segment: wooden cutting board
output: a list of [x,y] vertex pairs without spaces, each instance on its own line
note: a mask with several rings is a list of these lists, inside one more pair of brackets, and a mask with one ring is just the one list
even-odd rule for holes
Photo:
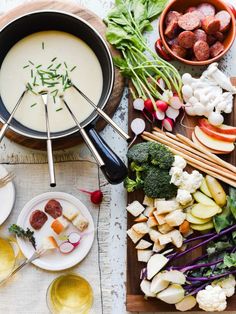
[[[169,305],[156,299],[152,298],[145,300],[143,294],[140,289],[140,272],[142,268],[146,266],[146,263],[142,263],[138,262],[135,246],[128,236],[127,239],[127,288],[126,303],[127,311],[134,312],[176,312],[174,305]],[[193,128],[197,123],[197,118],[189,117],[189,116],[184,119],[183,123],[187,128],[184,127],[179,123],[180,119],[176,125],[174,132],[183,134],[191,138],[191,135]],[[132,203],[135,199],[142,203],[144,195],[138,191],[128,194],[128,203]],[[138,113],[133,110],[132,100],[130,95],[129,106],[129,125],[134,118],[141,117]],[[225,123],[236,127],[236,110],[230,115],[226,115]],[[228,304],[227,311],[234,311],[236,314],[236,294],[234,297],[227,299]],[[180,261],[183,266],[187,260],[195,258],[201,254],[201,248],[191,253]],[[228,156],[223,156],[225,160],[226,160],[236,166],[236,150]],[[134,217],[128,214],[127,228],[129,229],[134,223]],[[232,82],[236,87],[236,78],[232,78]],[[236,97],[234,103],[234,107],[236,108]],[[193,311],[196,311],[200,309],[196,307]],[[149,124],[148,128],[151,132],[151,127]],[[131,136],[133,136],[131,130],[129,130]]]
[[[48,0],[46,1],[28,2],[18,6],[12,10],[1,16],[0,21],[0,28],[7,24],[16,18],[22,15],[26,14],[30,12],[42,10],[55,10],[62,11],[74,14],[82,18],[92,25],[105,39],[105,33],[106,27],[102,20],[95,14],[84,7],[80,6],[74,2],[66,1],[58,1]],[[115,82],[112,94],[108,103],[104,111],[111,117],[113,116],[120,102],[122,95],[124,87],[124,79],[116,68],[115,73]],[[12,131],[8,130],[6,136],[13,141],[25,146],[35,149],[46,150],[46,145],[45,141],[43,141],[27,138]],[[79,144],[82,140],[79,134],[74,134],[74,135],[64,138],[53,141],[53,149],[55,150],[67,148],[72,147]],[[102,119],[99,119],[96,124],[96,128],[99,132],[106,126],[106,122]],[[113,56],[119,54],[117,50],[112,47],[108,44],[111,52]]]

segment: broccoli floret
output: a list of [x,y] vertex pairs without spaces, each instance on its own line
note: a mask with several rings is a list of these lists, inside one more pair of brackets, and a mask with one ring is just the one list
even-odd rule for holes
[[132,163],[131,161],[130,167],[131,171],[138,173],[141,172],[145,172],[149,170],[150,166],[148,163],[145,163],[139,164],[133,161]]
[[157,166],[162,169],[170,169],[174,161],[174,156],[172,152],[165,146],[161,144],[155,143],[150,143],[149,148],[149,152],[151,163],[156,166]]
[[149,157],[149,149],[150,143],[148,142],[144,143],[137,144],[135,145],[130,148],[127,154],[127,156],[130,161],[134,161],[138,163],[143,163],[148,161]]
[[168,171],[154,167],[151,167],[146,176],[144,180],[143,188],[144,190],[145,195],[152,198],[161,198],[170,199],[176,196],[177,192],[177,187],[174,185],[170,183],[171,177],[168,172]]
[[133,180],[128,177],[124,180],[124,186],[129,193],[139,189],[143,187],[143,181],[139,175],[136,176],[136,181]]

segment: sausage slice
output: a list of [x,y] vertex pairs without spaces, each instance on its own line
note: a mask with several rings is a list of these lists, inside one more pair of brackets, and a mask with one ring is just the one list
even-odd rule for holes
[[178,37],[178,42],[181,47],[185,48],[189,49],[187,48],[192,48],[195,42],[195,34],[193,32],[189,31],[184,31],[180,33]]
[[34,210],[30,216],[29,221],[31,226],[36,230],[40,230],[44,224],[45,224],[48,219],[47,215],[42,211],[38,210]]
[[191,31],[201,26],[201,21],[199,16],[195,11],[193,12],[187,13],[179,17],[178,21],[179,27],[180,27],[184,30]]
[[215,34],[219,31],[220,31],[221,23],[220,25],[220,20],[215,18],[216,17],[211,16],[207,16],[202,22],[202,27],[205,32],[210,35],[214,35]]
[[211,45],[210,52],[210,56],[213,58],[217,57],[218,55],[224,51],[224,47],[222,43],[218,41],[212,46]]
[[47,204],[45,206],[45,212],[51,216],[55,219],[56,219],[61,216],[62,216],[62,208],[61,203],[56,200],[52,199],[50,200],[49,200]]
[[201,29],[198,29],[194,31],[195,39],[195,41],[201,40],[203,41],[207,41],[207,35],[205,31]]
[[171,39],[175,38],[178,32],[179,27],[178,26],[178,21],[174,20],[172,20],[168,25],[165,30],[165,36],[169,38],[170,39]]
[[227,11],[223,10],[219,12],[218,12],[215,17],[217,19],[219,19],[220,23],[220,32],[224,32],[227,31],[230,25],[231,21],[231,17],[229,13]]
[[187,50],[184,48],[176,44],[174,44],[171,48],[172,52],[176,55],[181,58],[185,58],[187,53]]
[[169,11],[166,16],[165,21],[166,26],[168,26],[170,22],[174,20],[177,21],[178,21],[178,19],[182,14],[176,11]]
[[195,56],[198,61],[204,61],[209,59],[210,55],[210,49],[208,43],[204,41],[200,40],[194,44],[194,52]]
[[204,3],[200,4],[197,8],[197,10],[201,12],[204,16],[215,16],[216,10],[214,6],[208,3]]

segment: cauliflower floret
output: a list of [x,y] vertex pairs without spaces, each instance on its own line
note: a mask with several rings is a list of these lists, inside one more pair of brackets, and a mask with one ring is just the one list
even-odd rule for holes
[[180,189],[186,190],[190,192],[190,193],[194,193],[196,190],[200,188],[203,178],[202,173],[201,175],[198,171],[194,170],[190,175],[188,172],[183,172],[182,177],[182,182],[180,186]]
[[177,167],[181,169],[184,169],[187,165],[187,163],[184,158],[180,157],[182,156],[175,155],[174,159],[175,158],[173,165],[172,163],[172,167]]
[[182,178],[183,170],[180,168],[176,167],[172,167],[169,172],[170,176],[171,176],[171,180],[170,183],[172,183],[177,186],[179,186],[182,182]]
[[180,189],[178,189],[176,200],[182,205],[186,205],[189,204],[192,200],[192,196],[190,192],[186,190]]
[[226,296],[224,291],[221,287],[217,286],[213,287],[209,284],[205,289],[198,292],[197,295],[196,299],[199,306],[199,308],[203,309],[203,310],[208,312],[223,311],[227,308]]
[[226,295],[226,297],[230,297],[234,295],[235,293],[235,289],[236,283],[235,278],[232,274],[225,278],[218,280],[213,281],[211,285],[214,287],[215,286],[220,286],[224,291]]

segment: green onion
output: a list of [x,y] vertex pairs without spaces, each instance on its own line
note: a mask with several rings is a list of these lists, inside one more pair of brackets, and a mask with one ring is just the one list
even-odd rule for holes
[[30,106],[33,107],[37,105],[37,103],[35,103]]
[[68,68],[67,64],[68,63],[64,62],[65,67]]
[[30,67],[28,66],[30,65],[27,65],[23,66],[23,69]]
[[70,71],[71,72],[73,72],[76,68],[78,66],[74,66]]
[[51,61],[52,62],[54,62],[57,58],[58,57],[54,57]]
[[39,68],[42,67],[42,64],[41,64],[37,66],[36,67],[37,70]]
[[63,110],[63,108],[59,108],[55,111],[58,112],[60,111]]
[[59,69],[61,67],[61,63],[57,65],[56,68],[57,69]]

